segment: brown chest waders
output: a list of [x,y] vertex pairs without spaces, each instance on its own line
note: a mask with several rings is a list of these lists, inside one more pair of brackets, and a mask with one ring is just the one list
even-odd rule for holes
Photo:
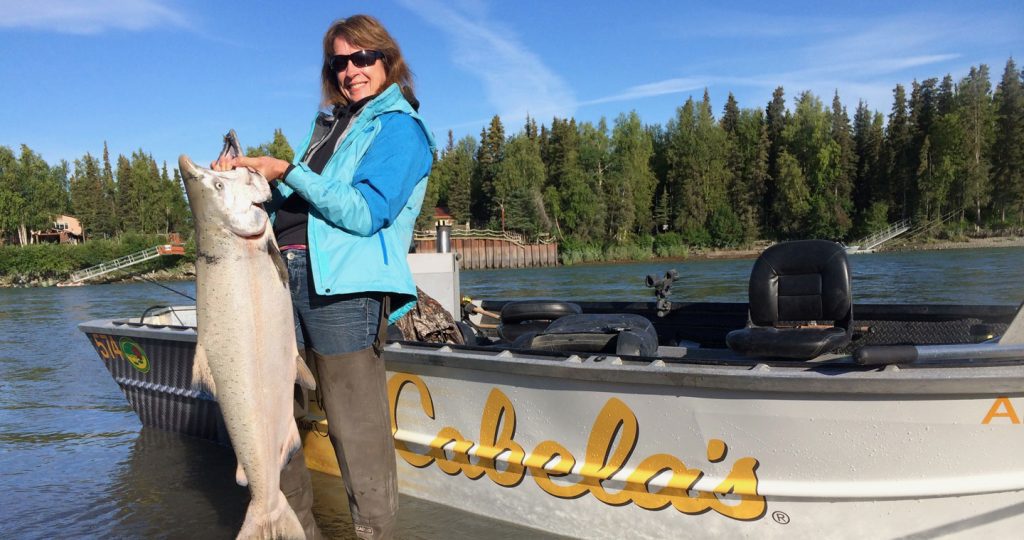
[[[281,472],[280,488],[303,527],[307,540],[323,540],[323,536],[316,523],[312,510],[314,496],[311,481],[310,473],[306,465],[305,458],[301,445],[285,465]],[[308,399],[305,392],[297,392],[294,404],[296,419],[305,416],[308,408]],[[304,348],[298,352],[302,358],[306,361],[306,354]]]
[[325,356],[311,349],[319,375],[319,385],[328,422],[328,433],[338,461],[347,493],[350,510],[357,538],[370,540],[393,539],[398,509],[398,494],[394,440],[391,430],[384,362],[380,357],[390,304],[388,296],[383,295],[377,334],[373,346],[356,352]]

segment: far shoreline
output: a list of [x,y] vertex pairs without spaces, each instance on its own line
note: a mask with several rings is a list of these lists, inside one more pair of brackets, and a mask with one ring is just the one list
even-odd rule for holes
[[[916,251],[927,251],[1024,247],[1024,236],[995,236],[983,238],[968,238],[964,241],[932,240],[909,242],[894,242],[883,249],[865,254]],[[653,257],[648,259],[632,260],[616,259],[580,262],[569,266],[592,266],[608,264],[657,263],[673,262],[719,260],[755,259],[760,253],[773,243],[761,241],[753,247],[722,249],[698,249],[683,257]],[[152,281],[173,282],[187,282],[194,281],[195,275],[194,263],[186,263],[172,269],[164,269],[142,274],[131,274],[113,279],[83,284],[79,286]],[[56,286],[58,281],[53,279],[21,281],[17,276],[2,276],[0,280],[0,288],[27,288]]]
[[[873,252],[865,252],[861,254],[892,253],[910,251],[923,251],[957,249],[975,249],[1013,247],[1024,247],[1024,236],[994,236],[986,238],[968,238],[964,241],[938,240],[933,240],[898,243],[894,241],[892,245]],[[713,260],[756,259],[759,254],[774,242],[761,241],[757,243],[755,247],[743,248],[707,249],[697,249],[684,257],[654,257],[647,259],[634,260],[628,259],[613,259],[575,263],[570,266],[587,266],[607,264],[618,264],[671,262]]]

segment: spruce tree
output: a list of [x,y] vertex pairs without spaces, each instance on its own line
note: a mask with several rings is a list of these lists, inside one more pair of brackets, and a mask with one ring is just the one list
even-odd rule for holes
[[98,234],[102,227],[101,223],[104,219],[104,214],[107,204],[103,197],[103,191],[101,179],[100,161],[87,152],[82,158],[74,161],[74,173],[71,179],[71,209],[74,216],[79,219],[87,238]]
[[476,165],[474,172],[472,195],[473,206],[472,211],[475,222],[483,227],[493,223],[497,224],[500,220],[499,210],[494,204],[495,188],[494,184],[498,168],[503,156],[503,148],[505,141],[504,129],[499,116],[495,115],[492,119],[488,128],[481,131],[481,138],[476,157]]
[[720,124],[727,134],[734,136],[738,128],[740,111],[739,106],[732,92],[731,91],[728,95],[727,101],[723,111],[723,115],[721,119]]
[[836,225],[835,236],[844,238],[852,226],[852,215],[854,211],[853,198],[854,184],[857,172],[857,158],[853,130],[846,108],[841,102],[837,90],[833,97],[831,116],[831,136],[839,150],[837,175],[832,188],[830,203],[831,209],[836,215]]
[[778,162],[781,153],[785,146],[782,134],[786,126],[788,114],[785,104],[784,91],[783,87],[779,86],[773,92],[772,99],[766,107],[765,119],[769,144],[768,158],[768,175],[766,185],[765,196],[762,203],[762,209],[765,220],[763,230],[768,231],[774,230],[780,225],[773,211],[776,206],[774,202],[777,192],[777,181],[780,172]]
[[903,85],[897,84],[893,92],[894,100],[891,112],[888,118],[885,142],[886,163],[889,181],[887,198],[890,202],[890,207],[893,213],[901,219],[910,217],[908,206],[910,188],[914,172],[910,167],[914,160],[910,155],[912,151],[911,127],[908,114],[905,91]]
[[966,173],[960,186],[959,198],[963,208],[971,212],[976,229],[982,225],[982,209],[988,204],[991,197],[989,176],[990,166],[988,154],[993,135],[994,123],[991,88],[987,66],[983,64],[976,68],[972,67],[968,75],[958,84],[957,99],[957,109],[965,137],[967,159],[966,164]]
[[1022,73],[1017,69],[1012,56],[1007,62],[1000,82],[996,89],[995,136],[992,146],[992,177],[993,189],[998,195],[992,199],[1001,221],[1005,222],[1012,216],[1018,226],[1024,225],[1024,86],[1022,86]]
[[729,137],[729,152],[728,161],[732,179],[729,189],[729,202],[740,225],[742,233],[741,242],[750,244],[760,236],[761,216],[761,202],[763,198],[768,175],[767,162],[769,143],[762,111],[758,109],[742,109],[738,114],[734,130]]
[[106,202],[105,215],[107,219],[98,224],[97,228],[100,233],[109,236],[115,236],[122,232],[121,215],[118,209],[118,203],[117,186],[114,177],[109,155],[109,149],[105,140],[102,159],[103,167],[101,179],[103,197]]
[[117,159],[116,176],[116,211],[120,221],[120,233],[135,233],[141,231],[142,224],[141,215],[141,200],[133,175],[132,165],[128,158],[120,154]]
[[472,179],[475,167],[474,158],[476,151],[476,140],[471,136],[466,136],[457,143],[452,150],[445,153],[441,158],[440,171],[446,176],[444,181],[447,185],[447,202],[449,212],[457,224],[463,225],[472,222],[471,204],[472,200]]

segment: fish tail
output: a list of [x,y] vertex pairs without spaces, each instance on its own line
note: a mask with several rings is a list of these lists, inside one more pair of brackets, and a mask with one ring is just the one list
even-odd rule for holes
[[302,540],[306,538],[303,527],[294,511],[290,506],[283,492],[277,491],[277,502],[273,506],[273,510],[268,512],[256,505],[255,501],[251,502],[247,510],[245,520],[237,536],[238,540],[259,539],[273,539]]

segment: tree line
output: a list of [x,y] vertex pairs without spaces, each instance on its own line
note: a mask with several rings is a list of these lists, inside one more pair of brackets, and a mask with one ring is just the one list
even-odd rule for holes
[[[741,108],[731,92],[720,115],[715,116],[707,90],[700,100],[689,98],[664,125],[643,123],[635,111],[595,123],[556,117],[546,126],[529,117],[520,131],[508,136],[498,115],[479,134],[455,141],[451,131],[435,162],[418,226],[431,228],[435,205],[444,206],[459,224],[524,233],[532,238],[555,236],[568,248],[608,252],[618,246],[640,246],[647,254],[672,255],[674,246],[721,247],[746,245],[758,239],[820,238],[849,239],[877,230],[898,219],[934,220],[952,213],[961,224],[982,229],[1024,227],[1024,75],[1010,58],[994,89],[987,65],[975,66],[957,82],[950,75],[894,86],[892,107],[886,116],[859,101],[852,117],[836,92],[829,107],[808,90],[795,96],[789,106],[784,89],[778,86],[765,108]],[[59,213],[78,216],[90,237],[115,237],[127,233],[190,232],[192,225],[179,174],[140,150],[111,162],[106,144],[101,159],[90,155],[51,166],[24,144],[19,155],[0,145],[0,237],[26,244],[31,229],[45,229]],[[272,155],[290,161],[294,151],[278,129],[270,142],[247,150],[248,155]]]
[[536,120],[528,117],[522,130],[508,136],[498,115],[475,137],[454,140],[451,132],[435,163],[420,225],[427,226],[435,204],[446,207],[457,223],[522,232],[534,236],[553,234],[569,246],[592,246],[605,250],[615,245],[675,243],[692,246],[740,246],[758,239],[823,238],[848,239],[873,232],[896,220],[928,221],[951,215],[962,224],[979,228],[1021,227],[1024,223],[1024,75],[1010,58],[995,89],[986,65],[975,66],[958,82],[949,75],[894,87],[892,108],[886,116],[859,101],[852,117],[836,92],[829,107],[808,90],[795,96],[788,108],[784,88],[778,87],[764,108],[741,108],[731,92],[720,116],[715,116],[707,90],[699,101],[689,97],[665,125],[645,125],[635,111],[618,115],[610,127],[604,119],[595,123],[559,118],[538,127]]
[[190,229],[190,215],[177,168],[170,174],[166,162],[159,168],[152,156],[141,150],[134,151],[129,158],[120,154],[113,164],[110,158],[106,143],[101,159],[87,153],[70,166],[65,160],[51,167],[35,151],[22,144],[18,156],[8,147],[0,146],[0,238],[9,238],[22,245],[30,243],[30,230],[47,230],[59,214],[74,215],[82,224],[87,238],[113,238],[128,233],[146,234],[175,232]]
[[[9,238],[15,243],[22,245],[30,243],[30,231],[48,229],[58,214],[74,215],[82,224],[87,238],[119,238],[123,235],[165,234],[172,232],[192,233],[191,216],[178,168],[168,169],[166,162],[159,168],[152,156],[139,149],[127,157],[120,154],[113,164],[105,142],[102,157],[98,158],[87,153],[70,166],[65,160],[52,167],[26,145],[21,146],[19,156],[8,147],[0,146],[0,240]],[[276,130],[270,142],[246,149],[249,156],[272,155],[291,161],[292,150],[281,130]]]

